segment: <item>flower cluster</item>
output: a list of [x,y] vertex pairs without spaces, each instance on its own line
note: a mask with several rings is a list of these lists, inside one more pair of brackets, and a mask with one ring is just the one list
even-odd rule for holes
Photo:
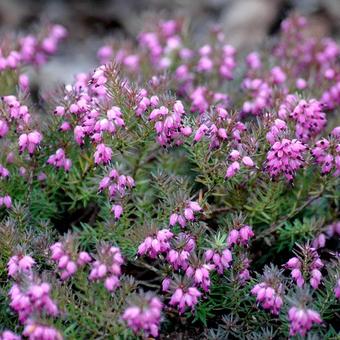
[[52,155],[48,158],[47,163],[56,167],[57,169],[64,168],[65,171],[69,171],[72,165],[72,163],[71,159],[67,158],[66,157],[65,152],[63,149],[59,148],[56,152],[56,153]]
[[58,330],[53,327],[44,324],[40,322],[33,321],[29,321],[25,326],[23,333],[24,336],[27,337],[32,340],[40,339],[45,340],[63,340],[63,337]]
[[252,168],[255,165],[252,159],[248,156],[243,156],[241,160],[241,157],[240,152],[237,150],[233,150],[230,152],[229,159],[233,162],[228,166],[225,177],[230,178],[234,176],[240,169],[241,164],[248,168]]
[[197,304],[202,294],[196,287],[190,285],[190,281],[187,281],[187,284],[181,284],[175,288],[173,293],[169,302],[169,305],[173,306],[178,308],[180,314],[184,313],[184,311],[188,308],[194,309],[196,304]]
[[[322,94],[321,100],[329,109],[333,109],[338,106],[340,105],[340,83],[339,81],[333,85]],[[328,69],[326,73],[326,75],[332,79],[334,77],[334,73],[335,73],[333,69]]]
[[[309,37],[304,19],[295,15],[282,22],[281,33],[270,51],[252,52],[242,61],[243,52],[229,45],[219,27],[212,28],[209,40],[196,47],[181,20],[160,21],[140,34],[135,41],[108,43],[97,52],[101,62],[93,71],[76,75],[74,81],[57,90],[44,93],[38,107],[25,69],[28,64],[41,65],[55,50],[67,32],[60,26],[52,26],[37,37],[19,39],[17,46],[4,40],[0,45],[0,80],[4,95],[0,100],[0,207],[7,207],[0,210],[0,264],[7,263],[8,278],[1,277],[1,291],[13,282],[9,295],[10,307],[20,319],[17,328],[6,306],[0,306],[0,314],[5,324],[22,331],[21,336],[34,340],[62,339],[62,329],[68,338],[172,337],[160,332],[161,319],[181,337],[184,323],[195,318],[195,325],[186,327],[200,337],[228,337],[243,333],[254,339],[264,334],[257,323],[261,318],[278,327],[265,329],[271,338],[289,337],[286,319],[290,322],[290,334],[305,336],[313,325],[323,338],[336,327],[335,300],[340,298],[339,270],[332,262],[337,255],[337,237],[340,233],[337,193],[340,170],[340,127],[333,126],[339,106],[339,47],[333,40]],[[269,263],[288,260],[288,248],[304,243],[280,271]],[[248,313],[249,301],[260,306],[252,310],[262,316],[237,320]],[[140,286],[147,290],[159,290],[163,300],[148,292],[136,294]],[[320,305],[323,296],[330,296],[332,300],[317,311],[311,304]],[[0,339],[18,339],[15,334],[5,330]],[[321,316],[334,315],[326,320],[328,328],[321,326]],[[34,258],[17,248],[17,243],[31,253],[36,252]],[[255,274],[261,264],[265,264],[262,277]],[[175,326],[178,311],[183,322]],[[47,114],[37,117],[36,107]],[[207,330],[208,325],[216,325],[216,330]],[[116,246],[102,242],[110,239]],[[109,298],[110,310],[105,309]]]
[[252,288],[251,293],[256,296],[257,301],[264,309],[268,309],[273,315],[278,315],[283,304],[283,297],[282,299],[283,291],[283,285],[280,278],[281,274],[275,267],[265,267],[263,277],[263,281],[257,284]]
[[314,99],[309,101],[301,100],[290,115],[290,117],[296,121],[296,137],[300,139],[302,142],[306,142],[318,134],[322,131],[326,124],[326,115],[323,111],[322,103]]
[[214,265],[215,268],[218,274],[223,274],[224,271],[230,267],[230,264],[232,260],[232,254],[230,250],[226,248],[220,251],[211,249],[206,250],[206,251],[204,255],[206,261]]
[[294,306],[289,309],[288,316],[290,323],[290,335],[293,336],[299,333],[301,336],[305,336],[307,332],[312,328],[313,324],[320,324],[322,321],[319,313],[311,309],[301,308]]
[[175,212],[171,214],[169,224],[170,222],[170,226],[175,226],[177,223],[183,228],[187,225],[188,221],[192,221],[196,218],[194,214],[202,210],[202,209],[198,203],[194,201],[186,201],[183,206],[181,210],[180,206]]
[[316,163],[321,166],[321,174],[327,174],[331,172],[331,171],[335,169],[333,175],[337,177],[340,173],[340,146],[339,137],[335,128],[332,132],[332,138],[328,139],[324,138],[316,142],[315,147],[311,151],[312,155],[314,158]]
[[156,108],[152,110],[149,116],[149,120],[155,123],[154,127],[157,134],[157,138],[156,139],[159,144],[163,146],[168,145],[172,143],[179,145],[183,143],[183,138],[191,135],[192,131],[190,127],[183,124],[183,117],[185,113],[183,105],[181,101],[176,101],[173,106],[173,109],[170,111],[167,107],[163,106]]
[[284,132],[288,129],[287,128],[286,122],[280,119],[275,119],[274,123],[270,128],[270,129],[266,135],[266,138],[268,142],[272,145],[276,142],[280,140],[280,137],[283,137]]
[[212,264],[208,264],[203,261],[200,261],[196,256],[192,255],[189,259],[189,264],[185,271],[185,275],[190,278],[192,278],[196,286],[200,287],[204,290],[202,291],[208,292],[211,284],[210,275],[210,271],[214,270],[214,265]]
[[0,334],[0,340],[21,340],[21,337],[12,332],[8,330],[6,330],[1,333]]
[[167,253],[170,249],[170,245],[169,240],[173,237],[173,233],[167,229],[162,229],[157,232],[155,236],[149,236],[139,245],[138,250],[138,255],[142,256],[146,255],[153,259],[157,257],[159,253]]
[[254,233],[251,227],[247,225],[241,225],[236,229],[232,229],[229,233],[227,239],[227,243],[228,247],[231,247],[236,244],[247,246],[249,242],[250,238],[254,236]]
[[304,154],[307,148],[303,143],[296,139],[290,140],[285,138],[280,141],[275,142],[272,146],[270,150],[267,155],[267,159],[266,170],[273,179],[281,174],[283,174],[288,181],[293,181],[295,174],[298,169],[303,168],[305,163]]
[[156,297],[148,295],[144,297],[140,297],[138,304],[134,304],[129,306],[123,313],[122,318],[133,332],[137,334],[142,332],[143,335],[147,337],[151,335],[151,336],[156,337],[159,335],[159,327],[161,316],[162,308],[163,306],[161,301]]
[[302,287],[304,284],[306,279],[309,277],[310,285],[315,289],[317,289],[322,279],[322,275],[320,270],[324,265],[320,259],[317,252],[314,248],[307,246],[301,248],[301,256],[291,258],[285,265],[291,272],[291,276],[297,282],[298,287]]
[[252,79],[246,78],[243,82],[243,87],[246,92],[250,95],[251,99],[243,103],[242,110],[246,113],[250,113],[254,115],[258,115],[262,113],[266,108],[270,106],[272,99],[272,89],[269,84],[265,81],[259,78]]
[[336,285],[334,289],[334,293],[336,298],[339,299],[340,299],[340,278],[338,279],[337,280]]
[[21,131],[25,126],[31,122],[31,115],[27,106],[21,103],[16,96],[13,95],[3,96],[2,100],[4,105],[5,113],[6,113],[1,121],[1,137],[4,137],[9,131],[10,125],[15,124],[16,130]]
[[196,246],[195,240],[189,234],[183,233],[179,233],[176,237],[172,239],[170,243],[171,247],[168,253],[166,258],[168,262],[172,265],[175,270],[181,269],[186,270],[189,264],[188,262],[190,255],[194,250]]
[[[103,190],[107,189],[109,196],[110,200],[113,201],[123,198],[126,194],[127,190],[131,190],[135,185],[134,179],[130,176],[120,175],[116,169],[112,169],[99,183],[99,191],[103,191]],[[112,206],[112,211],[116,219],[120,218],[123,212],[123,206],[119,203],[117,203]]]
[[36,131],[33,131],[29,133],[24,133],[20,135],[18,145],[19,143],[19,152],[22,153],[26,150],[28,151],[30,155],[34,155],[33,154],[38,146],[41,142],[42,140],[42,136],[40,132]]
[[104,244],[98,249],[98,253],[95,258],[96,260],[91,264],[92,268],[89,276],[89,280],[94,281],[104,281],[104,286],[109,292],[113,292],[120,284],[119,278],[121,274],[121,267],[124,261],[119,248]]
[[210,141],[210,148],[216,148],[220,147],[223,142],[227,142],[230,137],[237,146],[241,141],[241,137],[247,129],[245,124],[240,121],[236,121],[236,117],[230,115],[223,107],[218,107],[211,112],[208,111],[201,114],[200,117],[200,124],[194,136],[194,141],[199,142],[205,135]]
[[7,265],[8,269],[8,274],[9,276],[14,277],[19,273],[24,272],[22,273],[30,274],[32,270],[32,268],[35,263],[34,259],[31,256],[27,255],[19,254],[11,257]]
[[25,36],[19,39],[18,43],[19,43],[18,49],[13,49],[5,54],[6,51],[0,50],[0,71],[8,69],[17,69],[19,66],[27,64],[40,65],[44,64],[47,60],[49,56],[55,54],[61,41],[67,36],[67,31],[62,25],[53,25],[47,28],[41,38],[30,35]]
[[[10,302],[10,306],[18,315],[19,321],[27,327],[31,324],[39,320],[39,316],[48,315],[53,317],[57,316],[59,312],[56,304],[52,299],[50,295],[51,291],[51,286],[46,282],[41,282],[33,273],[33,266],[35,262],[30,256],[19,254],[14,256],[9,260],[8,267],[9,275],[16,280],[9,292]],[[42,335],[41,339],[46,340],[49,338]],[[30,336],[33,340],[35,338]]]
[[51,251],[51,259],[58,264],[58,268],[61,272],[60,274],[61,280],[66,280],[75,274],[79,267],[83,266],[91,261],[91,257],[87,252],[83,251],[77,254],[72,237],[68,235],[63,242],[58,242],[54,244],[50,247]]
[[29,319],[31,315],[38,313],[45,313],[52,316],[56,316],[58,313],[58,308],[49,295],[51,288],[49,284],[44,282],[40,284],[39,283],[29,282],[27,287],[22,287],[16,284],[13,285],[9,293],[11,301],[9,306],[18,314],[20,322],[25,323]]

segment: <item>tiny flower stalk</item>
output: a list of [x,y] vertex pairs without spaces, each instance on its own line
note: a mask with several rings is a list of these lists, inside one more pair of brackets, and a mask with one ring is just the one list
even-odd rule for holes
[[304,337],[311,328],[316,324],[321,324],[322,320],[320,315],[318,311],[314,310],[310,305],[310,296],[307,290],[298,290],[295,295],[294,299],[290,299],[292,305],[288,311],[288,319],[290,323],[290,335],[294,336],[298,334]]
[[51,253],[51,257],[52,261],[56,262],[58,270],[60,273],[60,278],[64,281],[68,279],[74,275],[77,271],[81,267],[92,261],[91,257],[87,252],[83,251],[78,252],[78,247],[77,242],[74,236],[69,233],[62,241],[54,244],[50,247]]
[[260,279],[260,283],[257,284],[252,288],[251,293],[256,296],[256,301],[265,309],[270,311],[273,315],[278,315],[283,304],[283,300],[284,288],[282,280],[282,271],[278,270],[278,268],[273,266],[269,267],[265,266],[263,275]]
[[183,233],[179,233],[176,237],[171,240],[170,244],[170,248],[167,254],[166,259],[169,264],[176,270],[180,269],[186,270],[189,265],[189,260],[190,254],[194,251],[196,247],[196,243],[193,237],[189,234]]
[[297,256],[290,259],[285,265],[287,269],[291,270],[291,276],[296,283],[298,287],[303,287],[306,281],[309,280],[310,285],[315,289],[319,287],[322,277],[321,269],[324,265],[319,256],[316,250],[308,245],[304,246],[298,246]]
[[210,272],[215,268],[215,266],[211,264],[207,264],[204,259],[199,259],[193,252],[190,256],[189,260],[189,264],[185,271],[185,275],[190,278],[192,278],[196,286],[197,286],[203,289],[203,291],[208,292],[211,284],[210,276]]
[[230,268],[232,260],[232,252],[226,247],[226,243],[227,235],[225,234],[218,233],[210,243],[212,248],[207,249],[204,254],[204,257],[206,261],[214,266],[218,274],[223,275],[224,271]]
[[98,188],[99,192],[106,191],[108,192],[109,199],[115,203],[112,206],[111,210],[116,220],[119,220],[123,213],[122,201],[127,194],[135,185],[134,179],[130,176],[120,174],[117,170],[113,168],[109,172],[99,183],[99,187]]
[[[33,264],[35,263],[33,259],[27,256],[23,258],[20,254],[16,259],[11,258],[8,269],[12,271],[14,265],[23,265],[25,268],[19,268],[12,276],[14,275],[15,282],[9,291],[10,305],[11,309],[18,314],[18,319],[22,324],[27,325],[38,316],[47,315],[54,317],[58,316],[59,310],[56,303],[52,299],[50,295],[51,293],[51,286],[49,283],[41,281],[33,272]],[[17,259],[18,259],[24,260],[25,264],[21,264]]]
[[189,308],[193,311],[199,300],[202,295],[202,293],[196,288],[191,279],[176,277],[174,281],[172,281],[170,285],[171,297],[169,303],[169,305],[174,307],[178,309],[179,313],[182,314]]
[[120,277],[122,272],[121,267],[124,262],[122,255],[119,248],[112,246],[108,244],[104,244],[98,247],[97,253],[94,257],[95,261],[91,263],[91,270],[89,276],[89,281],[104,281],[104,285],[106,289],[110,292],[114,292],[120,284]]
[[198,202],[192,201],[187,201],[180,205],[182,206],[177,208],[176,212],[173,212],[170,216],[170,218],[169,222],[170,226],[174,226],[178,223],[182,228],[186,227],[187,223],[195,220],[195,214],[199,213],[202,209]]

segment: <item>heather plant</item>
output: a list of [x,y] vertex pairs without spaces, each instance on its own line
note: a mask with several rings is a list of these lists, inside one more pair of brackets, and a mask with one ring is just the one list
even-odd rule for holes
[[0,129],[1,143],[0,166],[0,331],[0,339],[96,339],[175,338],[194,336],[204,339],[244,339],[302,337],[336,339],[339,335],[340,310],[339,205],[340,143],[339,111],[340,99],[340,48],[333,39],[309,37],[305,18],[293,15],[282,22],[280,36],[258,52],[244,53],[227,44],[220,30],[214,26],[207,44],[195,46],[183,20],[159,20],[149,24],[134,42],[109,41],[98,51],[99,65],[95,70],[76,75],[74,81],[42,95],[38,106],[31,94],[26,68],[38,68],[57,51],[58,44],[68,35],[66,29],[58,25],[47,27],[38,35],[2,40],[0,48]]

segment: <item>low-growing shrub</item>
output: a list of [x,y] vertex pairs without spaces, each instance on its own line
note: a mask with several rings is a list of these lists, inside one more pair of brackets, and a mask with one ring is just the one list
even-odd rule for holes
[[31,95],[27,68],[38,67],[47,61],[67,34],[66,28],[56,25],[48,27],[39,34],[2,41],[0,59],[0,133],[1,139],[0,170],[0,262],[1,298],[0,313],[1,339],[115,339],[131,338],[274,339],[309,336],[314,339],[336,339],[339,335],[340,314],[339,217],[340,133],[339,120],[340,90],[340,48],[331,38],[311,38],[305,18],[293,15],[282,22],[280,37],[257,52],[243,54],[227,44],[220,30],[213,28],[209,41],[203,46],[195,46],[182,20],[167,20],[151,23],[135,42],[109,42],[97,52],[101,65],[92,72],[77,75],[73,83],[42,94],[38,104]]

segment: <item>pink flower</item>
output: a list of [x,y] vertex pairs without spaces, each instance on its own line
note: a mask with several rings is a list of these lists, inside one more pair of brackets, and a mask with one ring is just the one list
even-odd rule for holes
[[256,296],[257,302],[265,309],[269,310],[273,315],[278,315],[283,304],[283,299],[282,297],[283,293],[282,276],[281,272],[274,266],[265,266],[264,272],[262,276],[262,281],[254,286],[251,291],[252,294]]
[[336,285],[334,289],[334,293],[336,298],[339,299],[340,299],[340,277],[337,281]]
[[106,45],[104,46],[103,46],[98,50],[97,55],[98,59],[99,59],[101,64],[104,64],[108,62],[112,56],[113,52],[112,47],[107,45]]
[[157,337],[159,334],[159,327],[163,305],[157,297],[146,296],[142,297],[140,303],[137,305],[131,305],[123,312],[122,319],[125,321],[127,325],[135,334],[142,333],[144,337],[150,337],[148,336]]
[[189,265],[185,272],[186,276],[190,277],[191,278],[192,277],[195,283],[199,286],[201,286],[204,291],[209,291],[210,285],[210,276],[209,272],[214,268],[214,266],[210,264],[202,264],[195,268],[193,266]]
[[208,127],[204,124],[202,124],[197,131],[194,137],[194,141],[196,142],[200,141],[208,130]]
[[77,263],[80,266],[82,266],[92,261],[92,258],[91,257],[87,252],[83,251],[81,252],[80,252],[78,256]]
[[236,173],[240,170],[240,166],[239,162],[236,161],[232,163],[227,169],[226,173],[225,178],[230,178],[236,175]]
[[250,157],[246,156],[242,158],[242,162],[245,166],[249,167],[253,167],[254,166],[254,162],[253,161]]
[[[84,139],[85,135],[84,128],[81,126],[76,126],[74,129],[74,138],[76,142],[80,145],[83,145],[84,143]],[[62,130],[64,130],[63,128]]]
[[63,340],[63,338],[61,334],[58,330],[51,326],[42,324],[32,320],[29,320],[25,325],[24,332],[23,330],[23,335],[29,339],[30,340],[38,340],[36,339],[45,340]]
[[[314,248],[307,246],[300,249],[303,249],[302,254],[302,258],[298,257],[294,257],[289,260],[285,265],[285,267],[291,270],[291,275],[299,287],[302,287],[308,278],[309,278],[311,286],[315,289],[317,289],[321,281],[322,277],[320,270],[323,266],[323,264],[319,257],[317,252]],[[302,264],[304,263],[308,263],[308,267],[303,267]]]
[[162,291],[164,292],[168,292],[172,281],[171,280],[170,278],[166,277],[162,282]]
[[180,211],[175,213],[171,213],[169,222],[170,226],[175,226],[178,222],[183,229],[186,225],[188,220],[189,221],[193,221],[195,218],[195,213],[196,213],[202,210],[202,209],[198,203],[199,202],[191,201],[186,201],[182,212]]
[[27,277],[28,280],[23,288],[19,284],[14,284],[10,290],[9,294],[11,302],[10,303],[10,307],[18,314],[20,323],[25,323],[29,320],[31,315],[36,315],[45,314],[55,316],[58,314],[58,310],[57,306],[50,297],[49,294],[51,289],[50,285],[44,282],[39,284],[32,281],[32,276]]
[[267,160],[266,169],[271,177],[276,177],[283,173],[287,180],[292,181],[294,177],[297,170],[301,168],[305,165],[305,161],[303,155],[306,150],[306,146],[299,141],[295,139],[294,140],[282,139],[282,141],[278,141],[273,144],[270,150],[267,155]]
[[323,111],[322,113],[323,107],[322,103],[314,99],[307,101],[301,100],[290,115],[296,122],[296,137],[300,139],[303,143],[308,141],[322,131],[327,122],[326,119],[326,115]]
[[12,200],[10,196],[8,195],[6,195],[2,197],[0,195],[0,208],[3,205],[5,205],[6,208],[9,209],[12,207]]
[[97,260],[93,262],[89,277],[89,281],[104,281],[104,285],[106,289],[112,292],[120,285],[119,280],[121,273],[121,266],[123,265],[124,261],[119,248],[111,246],[104,244],[98,249],[98,253]]
[[280,84],[285,82],[286,80],[286,75],[283,71],[279,66],[275,66],[271,71],[272,80],[274,84]]
[[228,269],[232,260],[232,255],[230,250],[227,248],[220,252],[220,251],[210,249],[205,252],[204,256],[206,261],[214,265],[218,273],[221,275],[224,273],[225,269]]
[[67,234],[63,242],[58,242],[54,244],[50,247],[51,253],[51,259],[57,263],[60,271],[60,276],[62,280],[66,280],[73,276],[77,271],[79,267],[83,266],[88,263],[91,262],[91,258],[87,252],[80,252],[78,256],[77,251],[77,246],[71,234]]
[[33,131],[33,132],[26,134],[24,134],[20,135],[19,140],[19,152],[21,153],[25,151],[27,149],[30,155],[32,155],[37,147],[40,143],[42,139],[42,135],[37,131]]
[[188,234],[183,233],[179,233],[176,237],[171,238],[170,243],[170,248],[167,254],[166,259],[176,270],[180,268],[186,270],[189,264],[189,257],[195,248],[196,245],[194,239]]
[[230,247],[234,245],[234,244],[238,244],[246,246],[248,245],[250,238],[254,237],[254,233],[249,225],[242,225],[242,226],[239,230],[235,229],[231,230],[228,235],[227,242],[228,247]]
[[249,69],[256,70],[261,68],[262,66],[259,54],[256,52],[251,52],[246,58],[246,62]]
[[295,86],[296,84],[296,88],[301,90],[306,88],[307,87],[307,83],[305,79],[301,78],[298,78],[296,81]]
[[294,306],[289,309],[288,313],[288,317],[290,322],[290,335],[293,336],[299,334],[304,337],[306,334],[312,327],[314,323],[320,324],[322,321],[319,313],[313,310],[309,309],[299,308]]
[[283,120],[279,119],[275,119],[274,123],[271,127],[269,132],[266,134],[266,138],[268,142],[272,145],[280,138],[287,129],[287,125],[286,124]]
[[7,265],[8,269],[8,275],[12,277],[13,277],[19,272],[23,272],[30,273],[32,268],[35,263],[34,259],[30,256],[26,255],[25,256],[20,254],[21,255],[16,255],[10,258],[10,259]]
[[72,165],[72,161],[66,157],[64,150],[60,148],[60,149],[57,150],[55,154],[52,155],[48,158],[47,163],[51,165],[54,165],[57,169],[64,168],[65,171],[69,171]]
[[0,339],[3,340],[21,340],[21,337],[12,332],[8,330],[6,330],[1,333],[0,334]]
[[173,233],[167,229],[163,229],[159,231],[158,231],[155,236],[151,237],[151,236],[148,237],[139,245],[138,250],[138,255],[143,256],[141,255],[146,255],[150,257],[151,258],[156,258],[159,254],[163,253],[167,253],[170,248],[170,244],[169,242],[172,237],[173,237]]
[[114,214],[114,216],[116,220],[120,219],[121,216],[123,212],[123,207],[121,205],[117,204],[113,205],[111,210]]
[[1,119],[0,120],[0,138],[1,138],[7,135],[8,131],[9,131],[9,127],[6,121]]
[[321,166],[321,172],[323,175],[329,173],[334,169],[335,169],[333,176],[340,176],[340,146],[339,142],[340,138],[336,136],[333,138],[327,139],[323,138],[316,142],[315,146],[311,152],[317,164]]
[[184,312],[188,307],[192,309],[194,309],[195,306],[198,302],[199,297],[202,295],[198,290],[198,289],[194,287],[191,287],[187,288],[177,288],[171,298],[169,304],[173,306],[177,306],[178,309],[180,314],[184,313]]
[[98,164],[106,164],[110,162],[111,161],[112,153],[112,149],[109,147],[105,146],[105,144],[100,144],[96,147],[96,151],[94,154],[95,163]]

